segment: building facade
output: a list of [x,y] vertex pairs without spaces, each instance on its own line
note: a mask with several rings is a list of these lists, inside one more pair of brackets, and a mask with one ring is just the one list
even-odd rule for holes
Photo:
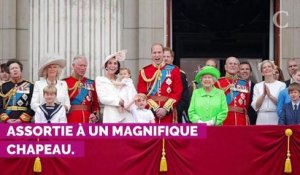
[[[175,48],[174,39],[173,19],[175,4],[180,2],[184,4],[191,2],[186,0],[102,0],[0,0],[0,57],[2,61],[14,58],[19,59],[24,65],[24,78],[34,81],[38,79],[37,74],[38,68],[44,60],[43,56],[49,53],[57,53],[65,57],[67,61],[67,67],[62,76],[68,76],[71,72],[71,62],[73,57],[77,55],[85,55],[89,61],[88,77],[93,79],[98,75],[102,75],[103,71],[101,67],[103,61],[107,55],[121,49],[128,49],[127,59],[121,66],[129,67],[132,71],[133,79],[136,80],[139,69],[151,62],[150,48],[153,43],[158,42]],[[270,31],[274,31],[274,33],[270,32],[268,54],[269,59],[273,60],[281,66],[287,79],[286,64],[286,59],[291,58],[300,58],[300,1],[296,0],[267,0],[270,5]],[[190,67],[183,66],[192,62],[199,57],[196,55],[190,55],[191,60],[177,57],[176,63],[188,72]],[[176,47],[175,52],[179,53],[185,48]],[[233,5],[239,1],[233,1],[228,5]],[[276,27],[275,23],[280,24],[280,28]]]

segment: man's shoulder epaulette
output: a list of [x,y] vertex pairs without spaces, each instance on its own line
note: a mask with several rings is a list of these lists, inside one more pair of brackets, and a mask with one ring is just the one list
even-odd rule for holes
[[70,77],[66,77],[60,80],[65,81],[66,81],[72,78],[72,76],[68,76]]
[[8,81],[4,82],[1,86],[3,87],[7,85],[8,84],[13,83],[11,81]]
[[163,69],[170,70],[178,69],[179,72],[179,67],[176,66],[172,64],[166,64],[165,68]]
[[138,71],[141,71],[139,72],[144,71],[151,68],[153,66],[150,64],[146,66],[145,66]]
[[152,64],[150,64],[148,65],[143,67],[142,69],[147,69],[152,67]]
[[26,80],[23,81],[30,84],[35,84],[33,82]]
[[96,81],[91,79],[86,78],[87,83],[94,83]]
[[179,66],[172,64],[168,64],[166,65],[171,65],[173,67],[180,69]]

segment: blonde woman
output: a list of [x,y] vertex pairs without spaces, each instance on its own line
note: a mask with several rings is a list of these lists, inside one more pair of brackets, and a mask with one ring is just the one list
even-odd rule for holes
[[70,100],[68,94],[68,89],[67,85],[65,81],[59,80],[62,70],[65,67],[66,63],[65,59],[57,55],[50,55],[46,56],[47,61],[41,66],[38,73],[40,78],[41,77],[43,78],[42,79],[38,81],[35,82],[33,94],[31,102],[31,107],[35,112],[39,106],[45,103],[45,101],[43,97],[43,89],[48,85],[52,85],[56,87],[57,89],[57,95],[56,102],[59,103],[65,107],[65,108],[67,112],[70,108]]
[[258,83],[254,86],[253,99],[251,105],[257,112],[257,118],[256,125],[278,125],[278,116],[276,112],[278,96],[281,90],[282,90],[286,87],[285,83],[279,81],[274,78],[274,74],[275,66],[273,62],[269,60],[264,61],[258,65],[258,69],[260,70],[263,77],[264,77],[264,81]]

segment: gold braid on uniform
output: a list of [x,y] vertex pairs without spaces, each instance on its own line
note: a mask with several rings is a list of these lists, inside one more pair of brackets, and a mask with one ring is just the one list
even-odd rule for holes
[[2,92],[2,87],[1,89],[0,96],[3,98],[8,98],[6,97],[10,96],[16,92],[16,88],[12,88],[10,91],[5,94]]
[[169,112],[172,108],[173,110],[173,104],[177,101],[175,99],[169,98],[165,103],[163,107],[163,108]]
[[154,79],[154,81],[153,85],[151,89],[148,93],[147,96],[149,96],[152,92],[153,91],[155,86],[154,85],[156,84],[157,80],[160,80],[162,75],[161,76],[161,71],[159,67],[154,74],[150,79],[147,78],[145,74],[144,69],[141,70],[141,75],[143,79],[147,84],[147,89],[149,89],[150,84]]
[[13,88],[8,92],[6,94],[2,94],[1,92],[1,94],[3,98],[3,105],[4,109],[6,109],[8,105],[8,103],[6,103],[6,100],[4,100],[8,98],[7,102],[8,102],[10,101],[11,97],[15,95],[17,90],[17,88],[15,87]]
[[69,91],[73,91],[72,92],[70,95],[71,98],[77,90],[79,88],[81,88],[81,81],[79,80],[77,81],[76,82],[72,88],[68,88]]
[[[234,87],[235,84],[238,79],[238,75],[237,74],[235,75],[231,75],[227,73],[226,72],[225,78],[229,84],[228,85],[228,86],[220,88],[225,92],[229,89],[233,87]],[[226,79],[233,80],[233,83],[231,83]],[[219,83],[217,84],[220,85]],[[220,87],[222,86],[218,86]]]
[[[5,94],[3,92],[2,87],[1,90],[0,94],[3,99],[3,105],[4,109],[6,109],[8,105],[7,103],[6,105],[6,98],[9,97],[7,101],[8,103],[10,99],[10,98],[15,95],[17,91],[17,87],[13,87],[15,88],[13,88]],[[23,83],[19,86],[18,87],[25,86],[29,84],[28,82],[25,82]]]
[[2,113],[0,116],[1,121],[5,121],[4,122],[9,119],[9,117],[6,113]]
[[[10,90],[10,91],[5,94],[3,93],[2,88],[1,86],[1,90],[0,95],[3,99],[3,108],[6,109],[8,105],[8,103],[6,103],[7,96],[8,98],[9,96],[8,102],[12,96],[15,95],[16,91],[16,88],[15,87]],[[2,113],[0,116],[0,120],[5,121],[9,119],[9,117],[6,113]]]
[[238,75],[236,74],[237,75],[232,75],[228,73],[226,73],[225,78],[232,80],[237,80],[238,79]]
[[2,86],[0,86],[0,97],[4,97],[2,96],[4,95],[2,91]]
[[148,99],[147,102],[151,109],[152,108],[155,112],[159,107],[159,105],[152,99]]
[[29,122],[31,120],[31,116],[30,115],[26,113],[22,113],[20,117],[18,118],[23,122]]

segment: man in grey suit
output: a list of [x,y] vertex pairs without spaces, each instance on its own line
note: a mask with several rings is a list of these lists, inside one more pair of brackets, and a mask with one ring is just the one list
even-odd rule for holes
[[286,87],[289,87],[290,84],[294,82],[292,78],[292,76],[297,69],[298,69],[299,65],[299,59],[294,58],[290,58],[289,60],[288,58],[287,65],[287,70],[290,77],[291,78],[285,81]]

